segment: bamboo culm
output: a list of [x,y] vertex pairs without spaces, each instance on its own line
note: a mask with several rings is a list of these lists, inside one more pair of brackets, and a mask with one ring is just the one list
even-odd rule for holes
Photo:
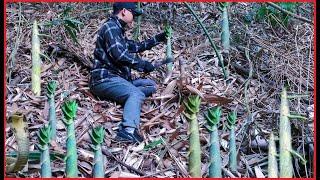
[[209,177],[222,177],[221,168],[221,161],[220,146],[218,133],[218,129],[216,125],[212,127],[212,130],[210,134],[210,160],[209,173]]
[[229,167],[231,172],[236,172],[237,170],[237,155],[236,146],[235,129],[236,118],[236,114],[233,110],[233,112],[230,112],[227,117],[228,124],[229,130],[230,128],[229,141]]
[[201,100],[199,96],[190,96],[187,101],[183,101],[186,108],[185,112],[183,113],[188,121],[189,123],[189,172],[192,178],[193,177],[201,177],[201,150],[200,146],[199,129],[197,118],[197,114],[199,111],[200,104]]
[[49,121],[51,128],[51,139],[54,140],[56,139],[56,123],[57,125],[56,118],[55,100],[55,92],[57,85],[55,81],[50,81],[48,84],[47,89],[47,93],[49,105]]
[[51,164],[50,158],[49,147],[51,132],[51,126],[47,125],[44,125],[44,127],[40,129],[39,135],[38,136],[39,140],[39,144],[38,146],[41,152],[40,160],[41,170],[41,177],[44,178],[49,178],[52,176],[52,172],[50,162]]
[[220,147],[218,131],[218,124],[220,120],[222,112],[221,107],[217,106],[217,107],[210,108],[205,116],[206,121],[207,119],[208,126],[209,127],[207,127],[210,132],[210,153],[209,176],[210,178],[215,177],[217,178],[222,177],[221,160]]
[[105,170],[104,161],[102,153],[101,144],[102,144],[104,140],[105,130],[102,126],[97,126],[99,127],[94,128],[90,134],[91,139],[93,143],[92,149],[93,149],[95,153],[94,158],[93,177],[98,178],[103,178],[105,174],[104,175]]
[[77,151],[75,134],[74,119],[76,117],[77,107],[77,103],[74,101],[67,101],[63,104],[62,109],[62,111],[64,115],[64,122],[67,128],[67,140],[66,144],[67,148],[66,163],[66,176],[69,177],[78,177],[78,169],[77,164],[78,166],[77,157]]
[[221,10],[222,14],[222,26],[221,39],[223,50],[224,52],[229,53],[230,45],[230,33],[229,29],[228,12],[228,2],[221,2],[220,5]]
[[41,177],[44,178],[51,178],[52,176],[52,174],[50,162],[50,156],[49,149],[48,145],[44,145],[46,146],[43,146],[41,155],[40,159],[41,169]]

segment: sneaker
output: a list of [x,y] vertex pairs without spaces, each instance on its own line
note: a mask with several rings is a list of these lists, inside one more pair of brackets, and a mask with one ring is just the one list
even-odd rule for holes
[[116,140],[120,141],[131,142],[135,142],[133,143],[138,142],[143,142],[143,138],[139,133],[136,128],[133,133],[128,133],[130,132],[125,131],[125,129],[122,129],[117,133]]

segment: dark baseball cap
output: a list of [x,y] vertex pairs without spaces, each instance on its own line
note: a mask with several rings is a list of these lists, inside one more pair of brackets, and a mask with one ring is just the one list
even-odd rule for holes
[[143,13],[142,9],[138,10],[137,7],[137,3],[129,2],[115,2],[113,5],[113,11],[116,12],[123,9],[124,8],[131,11],[134,17],[135,16],[139,16],[143,14]]

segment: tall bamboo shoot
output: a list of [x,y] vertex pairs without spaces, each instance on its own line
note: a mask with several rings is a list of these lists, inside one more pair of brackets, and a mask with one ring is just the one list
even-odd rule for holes
[[184,112],[183,113],[188,121],[189,123],[189,147],[190,145],[189,152],[189,172],[192,177],[201,177],[201,152],[200,145],[199,130],[197,118],[197,114],[199,111],[200,104],[201,100],[199,96],[190,96],[187,101],[183,101],[186,108]]
[[67,140],[66,147],[67,145],[66,164],[66,176],[69,177],[78,177],[77,156],[77,152],[75,135],[74,120],[76,116],[77,108],[77,103],[74,101],[67,101],[63,104],[62,109],[62,111],[64,116],[64,120],[63,121],[67,127]]
[[41,88],[41,68],[40,49],[40,43],[39,34],[38,30],[37,21],[34,21],[33,25],[32,38],[32,78],[31,76],[32,82],[32,89],[33,93],[37,96],[40,96]]
[[205,116],[208,122],[209,127],[208,128],[210,132],[210,158],[209,173],[209,177],[222,177],[221,172],[221,161],[220,146],[218,132],[218,128],[217,126],[220,120],[221,112],[221,107],[216,107],[208,109],[207,115]]

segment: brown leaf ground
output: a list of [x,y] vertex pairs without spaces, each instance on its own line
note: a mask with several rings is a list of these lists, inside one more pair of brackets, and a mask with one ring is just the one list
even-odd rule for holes
[[[7,118],[18,110],[27,116],[30,135],[30,151],[36,150],[38,129],[47,122],[49,109],[45,90],[48,80],[58,80],[56,99],[57,119],[57,143],[51,145],[52,152],[65,154],[66,131],[61,119],[61,103],[67,99],[76,99],[79,105],[75,124],[78,154],[79,177],[92,177],[93,151],[90,146],[91,142],[88,132],[94,127],[101,124],[106,130],[104,147],[123,162],[145,173],[145,177],[184,177],[188,168],[188,123],[181,114],[180,104],[185,94],[181,94],[174,82],[180,77],[179,60],[175,61],[175,67],[169,85],[162,83],[165,68],[147,75],[135,73],[135,77],[142,76],[154,79],[158,85],[158,91],[143,104],[141,113],[142,133],[146,141],[141,144],[126,144],[113,141],[122,115],[122,107],[112,102],[100,100],[92,96],[88,87],[89,71],[78,59],[90,61],[92,57],[97,31],[111,12],[108,3],[21,3],[21,15],[19,15],[19,3],[8,3],[6,7],[7,24],[6,35],[7,80],[6,91],[6,112]],[[309,100],[300,99],[291,101],[291,110],[303,114],[308,117],[307,121],[292,120],[293,147],[307,159],[307,165],[302,165],[298,159],[294,158],[295,177],[313,177],[313,130],[314,50],[314,29],[312,25],[292,19],[287,27],[283,25],[271,26],[268,20],[258,21],[250,18],[251,12],[261,5],[256,3],[233,3],[229,9],[229,16],[231,36],[231,49],[229,57],[224,57],[227,62],[242,66],[245,70],[249,70],[248,60],[246,59],[244,49],[248,47],[255,75],[249,82],[247,92],[248,102],[245,97],[245,83],[248,77],[231,65],[227,66],[229,70],[229,79],[225,81],[216,56],[202,30],[192,15],[182,3],[146,3],[144,7],[146,14],[142,19],[140,41],[163,31],[163,20],[168,17],[173,24],[173,54],[175,59],[182,59],[186,64],[186,76],[189,87],[202,87],[200,92],[213,98],[217,96],[232,99],[232,102],[222,105],[223,115],[220,125],[221,149],[223,164],[223,177],[267,177],[267,140],[272,129],[278,135],[280,94],[284,82],[289,82],[289,91],[302,94],[310,93]],[[49,58],[42,58],[42,88],[41,97],[35,97],[31,91],[31,28],[34,19],[38,21],[41,35],[41,51]],[[220,47],[219,25],[220,13],[215,3],[196,3],[192,5],[213,38],[217,46]],[[235,109],[238,114],[236,131],[238,154],[238,173],[232,174],[228,169],[228,131],[226,127],[226,114]],[[209,135],[203,115],[209,107],[216,106],[218,102],[212,103],[203,101],[198,119],[200,127],[200,135],[202,154],[202,177],[208,177]],[[82,22],[76,37],[80,45],[75,44],[61,25],[46,26],[45,23],[62,16],[62,11],[71,6],[70,16]],[[110,157],[106,156],[105,177],[128,177],[141,176],[126,168]],[[25,169],[17,173],[6,175],[12,177],[39,177],[39,161],[30,161]],[[159,45],[151,50],[141,53],[141,57],[154,62],[165,58],[165,45]],[[63,159],[56,159],[51,163],[54,177],[64,177],[65,164]],[[14,136],[7,125],[6,130],[6,153],[11,152],[17,149]],[[299,15],[312,19],[313,11],[312,4],[300,4],[298,10]],[[56,45],[60,45],[70,51],[59,56],[49,54],[48,48]],[[161,138],[166,142],[145,151],[145,146]],[[175,16],[169,9],[175,8]],[[132,29],[126,33],[131,37]],[[244,20],[249,17],[249,22]]]

